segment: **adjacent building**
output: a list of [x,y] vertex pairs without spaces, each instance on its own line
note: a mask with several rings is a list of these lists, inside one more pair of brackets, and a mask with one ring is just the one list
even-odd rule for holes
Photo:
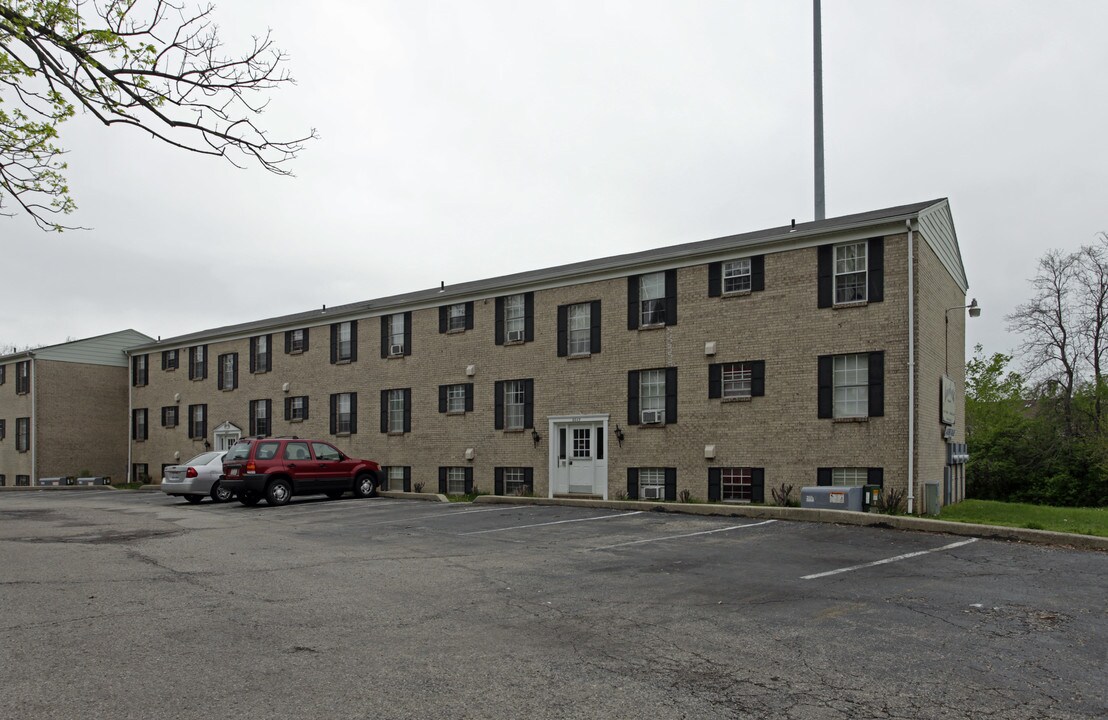
[[[960,500],[964,493],[964,325],[967,283],[948,202],[943,199],[594,260],[229,326],[153,342],[146,337],[130,346],[129,449],[130,476],[159,478],[162,468],[212,447],[225,449],[242,436],[283,435],[326,438],[344,451],[382,463],[390,489],[582,497],[763,502],[783,486],[832,485],[874,484],[909,495],[914,508]],[[0,442],[0,467],[34,475],[31,465],[4,440]],[[30,411],[12,408],[8,424]]]
[[127,461],[128,359],[125,350],[135,345],[152,342],[153,338],[132,329],[106,335],[45,347],[0,357],[0,485],[29,485],[44,477],[109,476],[122,480],[130,472]]

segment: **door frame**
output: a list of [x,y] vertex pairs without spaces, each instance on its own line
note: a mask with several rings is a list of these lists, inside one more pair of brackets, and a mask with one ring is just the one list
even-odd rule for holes
[[228,421],[221,424],[213,430],[213,450],[229,450],[230,446],[225,448],[221,446],[221,441],[225,439],[233,439],[232,445],[243,437],[242,429]]
[[580,424],[590,424],[596,426],[603,435],[604,449],[604,458],[593,460],[595,468],[593,494],[601,495],[603,499],[608,500],[608,461],[610,450],[608,439],[610,413],[582,413],[581,414],[548,416],[548,437],[549,441],[548,468],[548,497],[554,498],[556,482],[560,476],[560,469],[558,465],[559,435],[560,429]]

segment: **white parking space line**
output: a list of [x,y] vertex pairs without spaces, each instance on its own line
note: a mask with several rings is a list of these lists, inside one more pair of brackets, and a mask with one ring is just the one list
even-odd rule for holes
[[460,535],[471,535],[492,533],[513,530],[545,526],[577,522],[581,522],[621,517],[625,517],[640,514],[644,511],[634,511],[632,512],[602,516],[555,521],[516,526],[463,533]]
[[776,520],[768,520],[762,522],[733,526],[711,530],[684,534],[667,536],[634,541],[625,542],[612,545],[593,548],[595,550],[603,550],[626,546],[642,544],[662,541],[710,534],[739,529],[761,526],[776,522]]
[[479,513],[519,509],[523,506],[499,506],[495,508],[476,510],[457,511],[447,510],[431,514],[414,516],[377,522],[363,523],[363,526],[397,523],[409,522],[422,519],[433,519]]
[[866,568],[895,562],[927,554],[951,549],[967,545],[976,542],[979,538],[972,538],[967,540],[957,542],[933,549],[914,552],[859,565],[803,576],[799,579],[807,580],[816,579]]

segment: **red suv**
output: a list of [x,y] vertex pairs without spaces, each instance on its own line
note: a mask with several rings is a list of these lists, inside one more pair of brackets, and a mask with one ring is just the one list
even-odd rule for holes
[[380,466],[373,461],[350,458],[327,442],[295,437],[241,439],[223,457],[223,475],[220,479],[221,486],[235,495],[243,505],[255,506],[264,497],[270,506],[286,505],[293,495],[324,494],[333,499],[341,497],[346,491],[352,491],[356,497],[365,498],[375,494],[380,473]]

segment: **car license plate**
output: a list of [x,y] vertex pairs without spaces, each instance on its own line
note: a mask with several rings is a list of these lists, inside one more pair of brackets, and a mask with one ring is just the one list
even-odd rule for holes
[[227,476],[234,477],[239,475],[239,469],[237,468],[231,468]]

